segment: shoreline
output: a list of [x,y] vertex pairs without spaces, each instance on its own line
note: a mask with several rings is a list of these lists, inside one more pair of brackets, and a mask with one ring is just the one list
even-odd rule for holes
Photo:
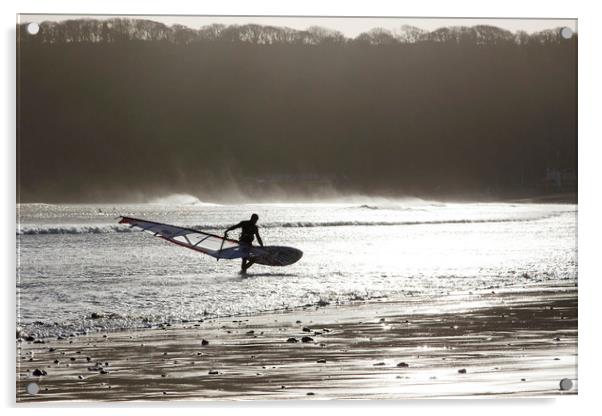
[[[216,318],[155,328],[89,334],[62,340],[46,339],[44,344],[23,341],[17,344],[17,402],[62,401],[189,400],[346,399],[378,399],[495,396],[527,397],[577,393],[577,286],[565,286],[498,289],[490,293],[457,293],[434,299],[415,299],[371,301],[357,304],[332,305]],[[572,380],[574,388],[560,392],[559,383],[564,377]],[[27,384],[39,383],[40,392],[32,396],[26,392]],[[48,375],[33,376],[36,369]]]

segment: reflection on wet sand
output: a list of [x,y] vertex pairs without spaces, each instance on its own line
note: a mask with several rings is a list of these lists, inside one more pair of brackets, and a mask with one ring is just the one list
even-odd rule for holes
[[[508,291],[454,295],[426,301],[405,300],[310,308],[285,312],[191,322],[176,326],[167,324],[156,329],[91,335],[61,340],[18,341],[17,388],[18,401],[61,400],[105,400],[109,401],[174,399],[195,400],[231,399],[236,400],[264,399],[409,398],[491,395],[534,396],[577,393],[577,291],[574,286],[526,291]],[[35,395],[27,394],[27,385],[37,382],[41,390]],[[560,383],[564,378],[572,381],[571,389],[561,392]],[[35,369],[48,372],[46,376],[34,376]]]

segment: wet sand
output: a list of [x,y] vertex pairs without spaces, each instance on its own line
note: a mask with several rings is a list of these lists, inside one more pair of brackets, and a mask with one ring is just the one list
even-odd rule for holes
[[[572,285],[552,288],[532,287],[528,289],[447,295],[432,299],[416,298],[336,306],[314,307],[250,316],[223,318],[165,326],[161,328],[88,335],[61,340],[46,339],[43,344],[20,340],[17,344],[17,402],[52,401],[205,400],[342,399],[383,399],[498,396],[529,397],[577,393],[577,288]],[[558,384],[564,378],[572,380],[573,388],[562,392]],[[26,393],[29,383],[37,383],[41,390],[35,395]],[[47,375],[33,376],[36,369],[45,371]]]

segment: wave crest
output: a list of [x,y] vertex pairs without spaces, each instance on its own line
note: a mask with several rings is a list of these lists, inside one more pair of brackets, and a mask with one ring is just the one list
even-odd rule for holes
[[[288,222],[279,222],[263,223],[260,228],[303,228],[326,227],[351,226],[401,226],[424,225],[465,224],[494,223],[522,222],[547,219],[555,216],[559,214],[528,217],[522,218],[468,219],[431,220],[417,221],[332,221],[314,222],[310,221]],[[114,233],[141,232],[139,230],[131,228],[127,225],[111,224],[103,225],[64,225],[42,226],[30,226],[26,225],[18,227],[16,234],[21,235],[68,234],[91,234]],[[183,227],[200,230],[224,230],[232,224],[197,224],[195,225],[179,225]]]

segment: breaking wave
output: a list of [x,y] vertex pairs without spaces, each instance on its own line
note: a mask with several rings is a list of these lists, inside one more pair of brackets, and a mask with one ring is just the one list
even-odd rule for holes
[[186,194],[173,194],[166,196],[153,199],[148,202],[149,204],[162,205],[182,205],[205,206],[217,206],[220,204],[211,203],[202,201],[196,197],[192,195]]
[[[547,219],[560,214],[552,214],[552,215],[517,218],[473,219],[427,220],[421,221],[334,221],[314,222],[310,221],[288,222],[274,222],[261,224],[260,228],[303,228],[326,227],[353,226],[401,226],[424,225],[463,224],[496,223],[524,222]],[[112,224],[106,224],[102,225],[69,225],[35,226],[24,225],[17,228],[17,235],[73,234],[93,234],[116,233],[139,232],[141,230],[133,229],[126,225]],[[183,227],[200,230],[224,230],[232,224],[197,224],[195,225],[179,225]]]

